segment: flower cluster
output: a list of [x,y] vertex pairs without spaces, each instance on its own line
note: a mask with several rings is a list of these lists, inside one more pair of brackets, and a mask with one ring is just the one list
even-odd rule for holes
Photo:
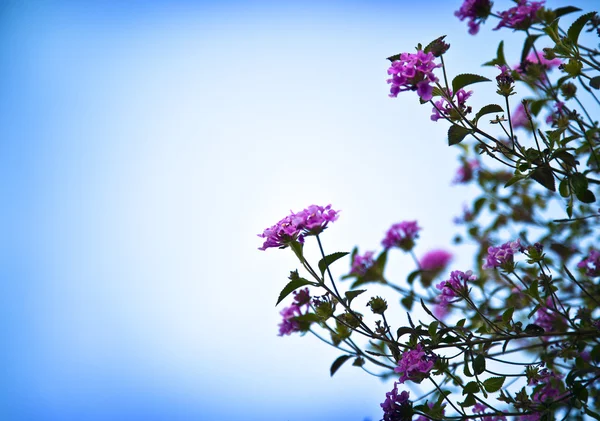
[[393,225],[387,232],[386,236],[382,242],[383,248],[389,249],[393,247],[397,247],[407,251],[411,250],[414,245],[414,241],[418,236],[418,232],[421,228],[418,226],[416,221],[404,221]]
[[488,255],[486,261],[483,266],[483,269],[501,268],[507,271],[512,271],[514,268],[514,254],[518,252],[523,252],[524,248],[521,244],[519,239],[515,240],[517,241],[507,242],[498,247],[488,247]]
[[547,59],[542,52],[534,52],[529,54],[523,62],[516,66],[515,66],[514,70],[521,75],[527,73],[528,68],[532,65],[537,65],[541,66],[546,70],[550,70],[557,67],[563,63],[559,58]]
[[533,23],[536,21],[536,16],[537,12],[545,2],[543,1],[535,2],[531,2],[527,0],[517,0],[517,6],[511,8],[506,11],[500,12],[499,11],[500,21],[495,30],[505,27],[515,29],[526,29]]
[[307,208],[297,213],[292,213],[281,220],[276,224],[269,228],[265,229],[263,233],[257,235],[265,240],[264,245],[258,249],[263,251],[269,248],[284,248],[294,241],[304,242],[304,236],[309,235],[316,235],[324,230],[329,222],[334,222],[339,217],[339,211],[332,210],[330,204],[325,207],[312,205]]
[[492,3],[488,0],[465,0],[459,10],[454,13],[460,20],[469,19],[468,23],[469,31],[468,29],[469,34],[474,35],[478,33],[480,24],[484,22],[491,13]]
[[440,305],[446,306],[454,300],[467,294],[468,290],[467,282],[477,280],[477,278],[472,271],[463,272],[461,271],[452,271],[449,279],[440,283],[435,287],[441,291],[439,299]]
[[547,369],[544,369],[540,371],[539,375],[529,380],[529,385],[539,385],[533,390],[535,390],[532,396],[532,401],[539,403],[543,403],[556,400],[561,395],[560,388],[562,381],[562,375],[553,372]]
[[455,177],[452,181],[452,184],[463,184],[467,183],[472,180],[475,173],[480,167],[479,161],[475,159],[467,161],[464,161],[462,166],[458,169]]
[[356,254],[353,259],[351,268],[350,275],[364,276],[368,270],[374,263],[373,255],[374,257],[374,252],[370,251],[366,251],[363,256]]
[[306,288],[294,292],[294,301],[292,305],[283,309],[280,314],[283,318],[282,322],[279,325],[279,336],[288,335],[295,332],[300,331],[300,327],[298,323],[295,319],[298,316],[302,315],[301,307],[305,306],[308,308],[311,298],[308,288]]
[[530,124],[524,105],[520,103],[511,114],[511,120],[513,128],[521,127],[524,128],[529,128]]
[[398,59],[394,61],[388,70],[388,74],[392,76],[387,82],[391,84],[390,97],[397,97],[398,93],[405,91],[416,91],[420,98],[424,101],[429,101],[432,97],[433,88],[432,84],[438,81],[437,77],[433,74],[433,70],[442,66],[434,63],[435,56],[431,53],[426,53],[419,49],[416,54],[408,53],[401,53]]
[[590,277],[595,277],[600,276],[600,251],[592,249],[587,257],[580,262],[577,266],[580,269],[584,270],[586,275]]
[[400,382],[395,382],[392,391],[386,393],[386,398],[384,402],[380,404],[380,405],[384,412],[383,421],[408,421],[412,419],[412,414],[413,414],[411,402],[409,400],[409,392],[405,391],[398,393],[397,387]]
[[401,375],[399,382],[403,384],[406,380],[410,380],[419,384],[424,379],[428,377],[430,372],[434,365],[436,358],[435,356],[427,356],[423,350],[422,346],[419,343],[416,348],[412,350],[405,351],[398,362],[398,366],[393,370]]
[[452,254],[444,250],[431,250],[424,255],[419,261],[419,267],[421,271],[421,279],[423,286],[428,287],[431,283],[447,266],[453,256]]
[[[473,91],[466,91],[463,89],[459,89],[456,93],[456,104],[454,101],[450,102],[445,96],[435,102],[432,110],[431,121],[437,121],[441,118],[448,118],[454,120],[461,120],[461,115],[469,114],[472,110],[471,106],[466,106],[466,100],[472,95]],[[452,90],[447,90],[448,97],[454,98]],[[457,108],[460,111],[460,115],[457,110]]]

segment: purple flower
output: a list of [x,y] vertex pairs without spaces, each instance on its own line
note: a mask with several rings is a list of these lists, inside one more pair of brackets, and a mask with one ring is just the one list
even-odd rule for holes
[[449,263],[453,256],[452,254],[444,250],[436,249],[428,252],[420,259],[419,263],[421,269],[427,271],[438,272],[444,270],[448,263]]
[[543,328],[545,332],[550,332],[554,330],[553,327],[558,323],[557,313],[553,311],[554,305],[551,297],[548,297],[546,301],[546,307],[542,306],[536,311],[536,315],[535,324]]
[[466,100],[471,96],[473,91],[466,91],[463,89],[459,89],[456,93],[456,102],[454,102],[454,96],[452,90],[448,90],[448,96],[452,98],[452,103],[449,102],[447,98],[443,97],[434,103],[435,105],[432,109],[431,121],[436,121],[441,118],[449,118],[453,120],[458,120],[462,118],[456,110],[457,107],[463,115],[467,114],[471,112],[471,107],[466,107]]
[[547,124],[551,124],[554,121],[559,117],[563,115],[565,111],[564,110],[565,103],[561,101],[557,101],[554,103],[554,107],[556,111],[555,114],[551,114],[547,116],[546,121]]
[[431,52],[425,53],[420,49],[416,54],[408,53],[401,53],[399,59],[394,61],[387,71],[392,77],[386,81],[391,84],[390,93],[390,97],[397,97],[398,93],[405,91],[416,91],[422,100],[429,101],[432,97],[433,88],[432,84],[438,81],[437,77],[433,74],[433,70],[441,66],[441,64],[434,64],[435,57]]
[[543,52],[532,52],[526,57],[525,61],[521,63],[514,68],[517,73],[522,74],[526,73],[528,65],[534,64],[543,66],[545,70],[550,70],[559,66],[563,63],[559,58],[548,59],[544,56]]
[[445,319],[445,317],[449,314],[450,310],[450,308],[446,305],[448,304],[441,304],[439,303],[434,306],[433,311],[434,316],[438,319],[441,320]]
[[458,169],[455,177],[452,182],[452,184],[457,184],[461,183],[463,184],[467,183],[472,180],[475,173],[480,167],[479,161],[472,159],[474,160],[465,161],[462,166]]
[[488,255],[486,261],[483,266],[483,269],[497,268],[501,268],[507,271],[512,271],[514,268],[514,254],[517,252],[523,252],[524,248],[520,243],[520,238],[515,241],[505,243],[498,247],[488,247]]
[[280,314],[283,318],[282,322],[279,325],[279,336],[288,335],[294,332],[299,331],[299,326],[297,322],[293,319],[297,316],[302,314],[299,306],[293,303],[292,305],[283,309]]
[[326,228],[328,223],[336,221],[339,216],[339,211],[332,210],[330,204],[325,207],[314,205],[312,205],[307,208],[295,214],[291,215],[292,222],[307,235],[316,235],[322,232]]
[[521,127],[526,128],[530,128],[530,123],[528,118],[523,104],[519,102],[519,105],[515,108],[511,114],[511,120],[513,128]]
[[436,288],[440,290],[441,294],[439,298],[440,304],[446,306],[450,303],[465,296],[468,292],[468,287],[467,282],[477,280],[477,278],[472,271],[463,272],[461,271],[452,271],[449,279],[438,284]]
[[366,251],[364,255],[357,254],[354,256],[351,268],[350,275],[363,276],[365,275],[369,268],[373,266],[374,262],[373,255],[374,257],[374,252],[370,251]]
[[412,417],[412,405],[409,399],[409,392],[403,390],[399,395],[397,387],[400,382],[395,382],[392,391],[386,393],[386,398],[384,402],[380,404],[380,405],[384,412],[383,421],[410,421]]
[[492,3],[488,0],[465,0],[459,10],[454,13],[461,21],[468,19],[469,34],[474,35],[478,33],[480,24],[484,22],[490,14],[492,6]]
[[421,270],[421,279],[423,286],[428,287],[431,283],[447,266],[453,256],[452,254],[444,250],[431,250],[422,257],[419,262],[419,266]]
[[411,250],[414,245],[414,241],[418,236],[418,232],[421,228],[417,226],[417,221],[404,221],[393,225],[387,232],[386,236],[382,242],[383,248],[389,249],[393,247],[397,247],[407,251]]
[[458,225],[472,221],[474,216],[470,209],[469,208],[466,204],[463,204],[463,213],[461,216],[457,216],[453,218],[453,222]]
[[600,252],[594,249],[591,249],[587,257],[580,262],[577,266],[580,269],[584,270],[586,275],[590,277],[595,277],[600,276]]
[[331,210],[331,204],[325,207],[312,205],[307,208],[297,213],[292,212],[273,226],[264,230],[263,234],[258,234],[259,237],[266,239],[263,245],[259,250],[265,250],[268,248],[284,248],[290,245],[294,241],[304,242],[305,235],[317,235],[326,228],[328,223],[337,220],[340,211]]
[[541,387],[536,387],[532,396],[532,401],[539,403],[544,403],[548,401],[554,401],[561,396],[560,387],[562,384],[562,376],[546,369],[542,369],[536,378],[531,378],[528,385],[541,385]]
[[507,420],[505,416],[496,414],[485,414],[485,409],[486,411],[489,407],[488,406],[478,402],[473,406],[472,410],[474,414],[482,414],[481,420],[484,421],[505,421]]
[[295,290],[293,294],[294,296],[294,304],[300,307],[304,305],[309,306],[311,298],[310,293],[308,288],[304,288],[296,291]]
[[424,379],[428,377],[430,372],[434,365],[436,358],[435,356],[427,356],[423,350],[421,345],[419,343],[416,348],[412,350],[405,351],[398,362],[398,366],[393,370],[397,373],[402,374],[398,382],[403,383],[407,380],[410,380],[419,384]]
[[525,0],[517,0],[517,6],[511,8],[506,11],[499,12],[500,19],[501,19],[495,30],[505,27],[515,29],[527,29],[530,25],[536,21],[536,13],[546,1],[532,2]]

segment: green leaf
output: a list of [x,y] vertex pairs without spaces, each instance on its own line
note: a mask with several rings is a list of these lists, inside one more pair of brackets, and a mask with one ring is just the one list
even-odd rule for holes
[[502,318],[503,322],[505,323],[509,323],[512,318],[514,311],[514,307],[510,307],[503,313]]
[[588,189],[588,181],[584,174],[580,173],[576,173],[571,175],[570,180],[571,186],[572,186],[575,193],[582,193]]
[[494,113],[502,113],[504,112],[501,106],[500,106],[496,104],[488,104],[480,109],[477,113],[475,118],[475,122],[476,122],[484,115]]
[[535,42],[541,35],[542,34],[536,34],[534,35],[529,35],[525,40],[521,56],[521,63],[525,62],[526,59],[529,53]]
[[483,66],[507,65],[506,60],[504,55],[503,46],[503,41],[500,41],[500,42],[497,49],[496,58],[493,59],[483,64],[485,65]]
[[276,304],[277,305],[286,297],[291,293],[297,289],[303,286],[308,285],[314,285],[314,283],[307,280],[303,278],[299,278],[291,281],[283,288],[280,294]]
[[348,305],[350,305],[350,304],[355,297],[361,294],[367,290],[352,290],[350,291],[346,291],[345,294]]
[[491,81],[491,80],[482,76],[474,74],[470,74],[464,73],[466,74],[460,74],[455,77],[452,82],[452,89],[454,94],[456,94],[458,90],[464,87],[475,83]]
[[505,380],[504,376],[500,377],[491,377],[485,380],[483,383],[485,389],[488,393],[492,393],[496,392],[501,389],[503,385]]
[[521,180],[525,178],[526,177],[520,174],[517,174],[512,177],[508,181],[504,186],[506,188],[511,186]]
[[412,295],[408,295],[400,300],[401,304],[409,311],[411,310],[414,303],[414,298]]
[[600,76],[595,76],[597,77],[593,77],[589,82],[590,87],[594,88],[595,89],[600,89]]
[[596,12],[589,12],[579,17],[569,28],[567,32],[567,37],[575,44],[577,44],[579,36],[586,23],[590,20],[595,16]]
[[436,335],[439,324],[439,322],[438,321],[434,321],[429,325],[428,330],[428,331],[431,337],[433,337]]
[[595,196],[592,191],[588,190],[585,191],[580,193],[576,193],[577,198],[582,202],[585,203],[594,203],[596,200]]
[[486,366],[486,362],[485,357],[481,354],[477,354],[473,362],[473,367],[475,374],[479,375],[483,373],[485,370]]
[[464,386],[462,394],[464,395],[468,393],[479,393],[480,389],[479,385],[477,382],[473,381],[471,381]]
[[348,355],[344,355],[339,357],[332,363],[330,370],[330,375],[333,376],[336,372],[348,359],[352,358],[352,356]]
[[532,179],[533,179],[548,189],[552,191],[556,191],[554,176],[551,167],[547,165],[537,167],[532,171],[530,175]]
[[415,270],[408,275],[407,279],[407,283],[410,285],[412,285],[417,276],[418,276],[423,272],[420,270]]
[[455,125],[451,125],[448,131],[448,142],[450,146],[460,143],[467,135],[471,133],[471,130],[465,128],[461,126]]
[[332,263],[345,256],[349,254],[348,252],[337,252],[326,256],[323,258],[318,262],[318,266],[320,270],[322,275],[323,275],[325,271]]
[[591,410],[586,406],[584,410],[586,414],[597,420],[600,420],[600,414],[597,413]]
[[573,6],[564,6],[566,7],[561,7],[553,10],[555,14],[556,18],[575,12],[582,10],[578,8]]
[[472,406],[476,404],[476,402],[475,398],[473,394],[468,394],[463,403],[459,402],[459,405],[463,407],[468,407]]

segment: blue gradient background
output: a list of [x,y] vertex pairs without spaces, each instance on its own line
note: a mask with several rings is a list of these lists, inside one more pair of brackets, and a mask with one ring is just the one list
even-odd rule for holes
[[[391,386],[348,365],[330,379],[328,366],[338,354],[313,338],[277,337],[278,310],[273,303],[295,262],[290,252],[259,252],[257,234],[287,213],[312,203],[333,205],[343,210],[341,219],[323,236],[327,250],[375,249],[390,223],[417,218],[423,229],[419,250],[449,245],[455,229],[450,222],[473,192],[466,188],[448,186],[456,168],[455,152],[445,147],[445,124],[429,122],[430,106],[419,107],[415,98],[388,99],[385,57],[447,33],[452,46],[446,62],[453,74],[477,69],[480,63],[494,56],[497,38],[488,25],[477,38],[468,36],[465,24],[452,17],[460,2],[350,1],[346,2],[56,1],[2,1],[0,5],[0,190],[3,198],[0,227],[0,330],[1,334],[0,413],[1,420],[359,420],[380,418],[379,403]],[[413,267],[400,253],[389,269],[400,278]],[[496,70],[487,68],[481,73],[493,77]],[[473,105],[484,105],[476,94]]]

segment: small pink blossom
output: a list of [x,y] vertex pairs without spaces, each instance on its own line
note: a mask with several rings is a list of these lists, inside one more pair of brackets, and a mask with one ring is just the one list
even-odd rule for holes
[[435,287],[441,291],[440,299],[440,305],[446,305],[459,299],[468,294],[468,281],[474,281],[478,278],[470,271],[464,272],[460,271],[452,271],[449,279],[440,283]]
[[478,33],[480,24],[484,22],[491,13],[492,3],[488,0],[465,0],[458,11],[454,13],[461,21],[468,19],[469,34],[474,35]]
[[475,159],[471,160],[465,161],[462,166],[458,169],[455,177],[452,182],[452,184],[465,184],[472,180],[474,175],[480,167],[479,161]]
[[417,226],[417,221],[404,221],[393,225],[387,232],[386,236],[382,242],[383,248],[389,249],[393,247],[397,247],[407,251],[411,250],[414,245],[414,241],[418,236],[418,232],[421,228]]
[[595,277],[600,276],[600,251],[594,250],[596,249],[591,249],[587,257],[580,262],[577,266],[578,268],[583,270],[586,275],[590,277]]
[[398,93],[405,91],[416,91],[420,98],[424,101],[428,101],[432,98],[433,86],[438,80],[432,71],[436,68],[441,67],[441,64],[434,64],[435,56],[430,52],[425,54],[421,49],[414,54],[410,53],[401,53],[399,59],[394,61],[387,71],[392,77],[386,81],[391,84],[390,97],[397,97]]
[[364,255],[357,254],[354,256],[351,268],[350,275],[364,276],[368,270],[374,263],[373,255],[374,257],[374,252],[370,251],[366,251]]
[[528,118],[523,104],[519,102],[519,105],[515,108],[511,114],[511,120],[513,128],[523,127],[524,128],[530,128],[530,123]]
[[292,305],[283,309],[280,314],[283,318],[282,322],[279,325],[279,336],[288,335],[294,332],[299,331],[299,327],[297,322],[293,319],[298,316],[302,314],[299,306],[295,304]]
[[463,115],[468,114],[472,111],[471,107],[466,105],[466,100],[472,95],[473,91],[466,91],[463,89],[459,89],[454,97],[452,90],[449,90],[448,94],[452,99],[452,103],[450,102],[444,97],[439,100],[434,102],[434,106],[432,109],[432,114],[430,118],[433,121],[437,121],[441,118],[459,119],[460,117],[455,108],[458,108]]
[[519,29],[526,29],[537,20],[536,13],[546,1],[532,2],[525,0],[517,0],[517,6],[511,8],[505,11],[498,13],[500,17],[500,22],[494,30],[497,30],[503,27],[511,28],[516,30]]
[[453,256],[452,254],[444,250],[439,249],[435,249],[430,251],[423,255],[419,262],[421,270],[427,271],[438,272],[444,270],[448,264],[451,260]]
[[435,356],[427,356],[420,344],[418,344],[416,348],[412,350],[405,351],[398,362],[398,366],[393,370],[397,373],[402,374],[398,382],[403,384],[406,380],[410,380],[416,383],[420,383],[424,379],[428,377],[430,372],[434,365],[436,358]]
[[523,252],[524,248],[520,243],[520,238],[515,241],[505,243],[498,247],[488,247],[488,255],[482,269],[501,268],[508,271],[514,269],[514,254],[518,252]]
[[386,398],[384,402],[380,404],[380,405],[384,412],[383,421],[396,421],[409,419],[412,414],[411,402],[409,400],[409,391],[403,391],[398,394],[398,384],[401,382],[395,382],[392,391],[386,393]]

